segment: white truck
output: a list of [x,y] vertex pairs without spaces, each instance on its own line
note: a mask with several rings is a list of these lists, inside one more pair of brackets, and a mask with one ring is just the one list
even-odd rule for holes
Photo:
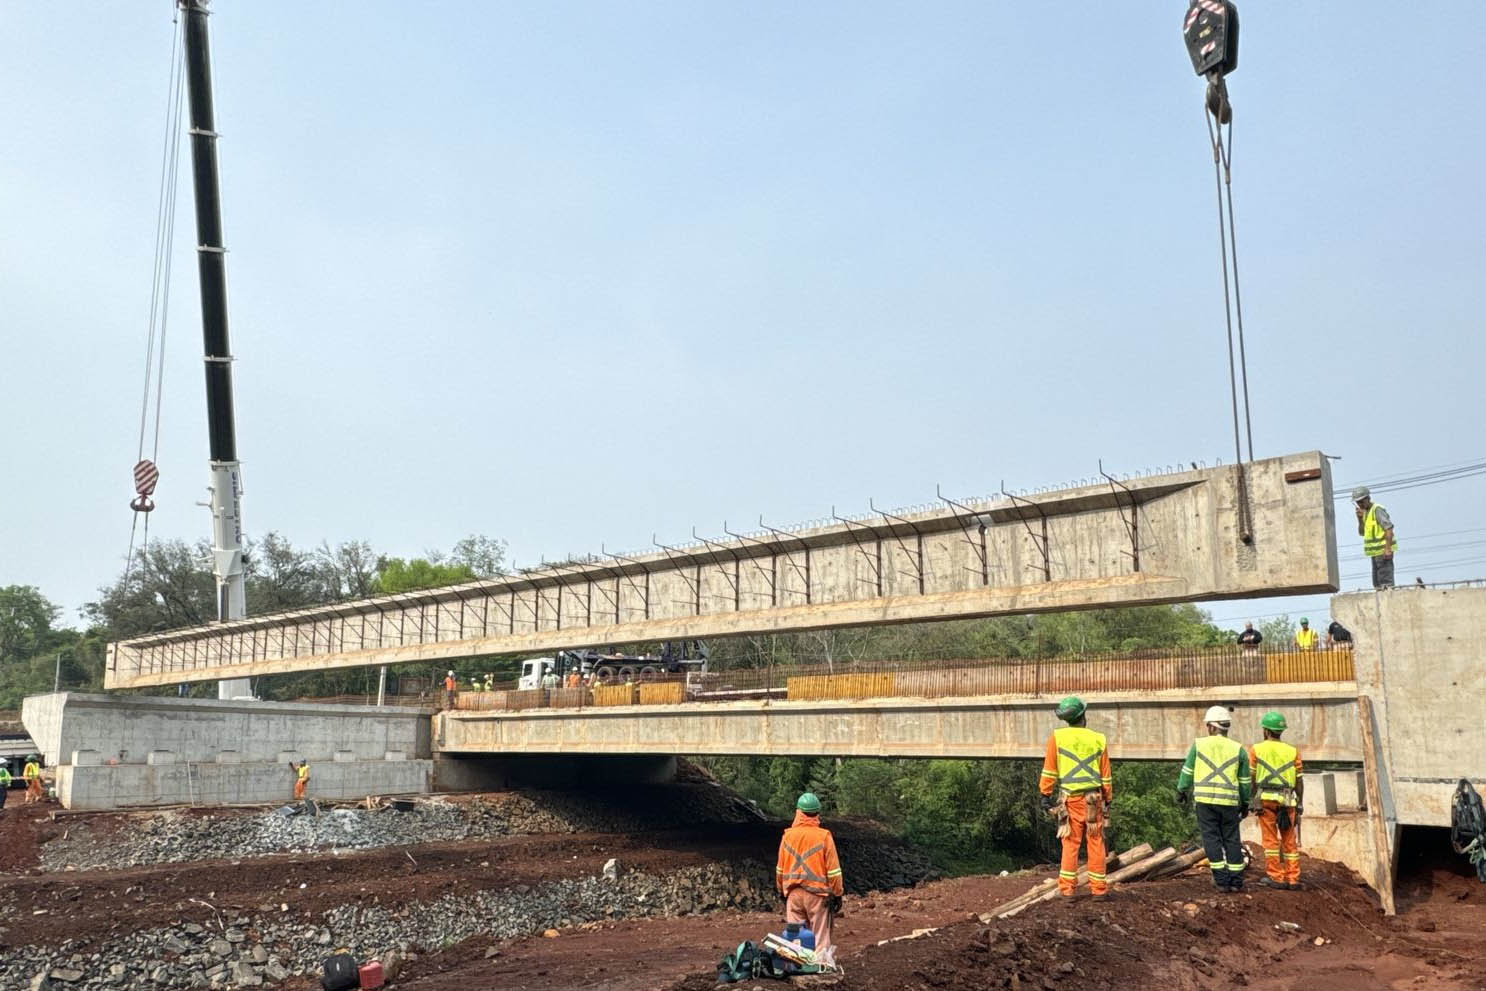
[[523,661],[517,688],[521,690],[542,688],[543,678],[550,673],[556,675],[561,685],[570,673],[576,672],[581,678],[603,684],[649,681],[680,673],[706,672],[707,668],[707,649],[702,641],[665,642],[659,654],[632,655],[585,650],[560,651],[554,656],[533,658]]

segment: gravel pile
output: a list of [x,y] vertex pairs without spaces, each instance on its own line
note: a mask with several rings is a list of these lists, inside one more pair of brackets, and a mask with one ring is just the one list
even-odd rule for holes
[[75,940],[53,947],[24,946],[9,948],[0,959],[0,988],[63,989],[271,987],[295,975],[318,975],[324,958],[344,946],[360,958],[379,958],[392,973],[418,954],[478,935],[507,939],[613,919],[689,914],[725,909],[760,911],[776,907],[771,871],[759,862],[690,868],[659,876],[618,870],[615,878],[589,877],[417,902],[395,908],[381,905],[342,905],[313,920],[269,912],[223,912],[202,908],[205,919],[121,936],[83,952]]
[[716,785],[672,785],[627,792],[621,805],[608,795],[553,792],[498,793],[467,802],[418,801],[411,810],[345,808],[286,816],[276,812],[203,815],[174,811],[138,814],[123,830],[101,832],[82,821],[70,827],[66,837],[47,842],[40,854],[42,871],[106,869],[213,859],[240,859],[288,852],[361,850],[381,847],[485,839],[504,835],[586,832],[629,833],[711,822],[740,822],[758,818],[754,809]]

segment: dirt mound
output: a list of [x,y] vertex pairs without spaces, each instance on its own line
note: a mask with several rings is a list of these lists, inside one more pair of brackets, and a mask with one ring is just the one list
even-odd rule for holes
[[[1146,986],[1198,990],[1239,987],[1350,991],[1416,979],[1433,988],[1481,988],[1480,965],[1486,958],[1476,939],[1451,939],[1444,931],[1419,933],[1407,919],[1383,919],[1371,895],[1344,868],[1306,860],[1307,890],[1292,893],[1256,887],[1242,895],[1218,895],[1201,875],[1120,886],[1107,904],[1085,897],[1049,903],[989,926],[967,920],[918,937],[875,944],[841,958],[845,977],[832,987],[837,991],[1028,989],[1113,989],[1137,981]],[[698,974],[672,987],[674,991],[708,991],[716,985],[712,974]]]

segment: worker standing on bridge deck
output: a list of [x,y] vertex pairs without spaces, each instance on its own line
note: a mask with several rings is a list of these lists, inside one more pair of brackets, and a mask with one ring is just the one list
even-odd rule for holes
[[1303,766],[1297,748],[1280,740],[1288,725],[1279,711],[1269,711],[1261,718],[1264,740],[1250,747],[1249,752],[1253,763],[1255,796],[1250,807],[1258,817],[1264,849],[1267,875],[1260,883],[1271,888],[1296,889],[1300,888],[1298,836],[1299,818],[1303,811]]
[[1386,510],[1371,501],[1369,488],[1360,486],[1351,491],[1358,523],[1358,533],[1363,539],[1364,554],[1371,560],[1373,587],[1381,589],[1394,587],[1394,558],[1396,546],[1393,523]]
[[1086,842],[1089,888],[1095,899],[1107,895],[1106,870],[1106,848],[1103,831],[1107,818],[1107,808],[1112,799],[1112,777],[1105,736],[1086,728],[1086,706],[1078,697],[1068,696],[1055,708],[1055,715],[1069,724],[1052,732],[1047,741],[1044,766],[1039,781],[1043,810],[1051,812],[1057,807],[1059,823],[1058,834],[1062,844],[1058,885],[1061,896],[1071,897],[1076,891],[1079,850]]
[[1227,738],[1231,723],[1229,711],[1221,705],[1213,705],[1205,712],[1204,720],[1208,735],[1197,739],[1189,749],[1177,783],[1177,801],[1184,806],[1195,797],[1197,821],[1215,886],[1220,892],[1237,893],[1243,890],[1244,853],[1239,840],[1239,822],[1247,815],[1251,786],[1248,752],[1239,744]]
[[41,774],[40,758],[33,754],[27,760],[24,766],[22,776],[26,783],[25,805],[40,801],[43,797]]
[[1301,617],[1300,622],[1300,627],[1294,635],[1294,644],[1299,650],[1306,651],[1316,650],[1318,639],[1317,631],[1309,627],[1308,617]]
[[457,684],[453,670],[448,670],[444,680],[445,700],[445,708],[452,709],[454,706],[454,702]]
[[778,853],[776,871],[776,887],[786,901],[786,922],[803,922],[814,934],[817,961],[834,966],[834,949],[831,936],[833,914],[839,911],[844,890],[844,882],[833,835],[820,824],[821,803],[815,794],[806,792],[799,796],[794,822],[783,834]]

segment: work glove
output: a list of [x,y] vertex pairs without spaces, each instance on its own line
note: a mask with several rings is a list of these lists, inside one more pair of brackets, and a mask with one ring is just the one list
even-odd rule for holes
[[1175,797],[1177,804],[1183,807],[1187,806],[1190,800],[1190,796],[1188,791],[1184,789],[1177,789],[1175,792]]
[[1247,806],[1242,806],[1240,809],[1240,821],[1244,820],[1250,815],[1251,811]]
[[1050,813],[1056,803],[1056,798],[1052,795],[1043,795],[1040,799],[1040,808],[1046,813]]
[[843,906],[843,897],[838,895],[832,895],[828,902],[829,911],[834,916],[840,916]]

